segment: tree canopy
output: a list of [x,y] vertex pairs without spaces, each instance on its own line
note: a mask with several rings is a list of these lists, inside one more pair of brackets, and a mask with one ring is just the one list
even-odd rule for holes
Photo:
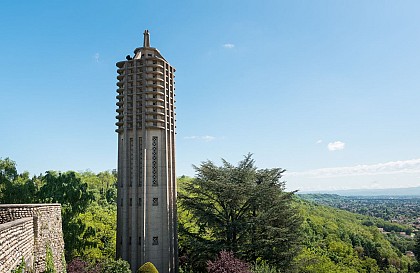
[[[234,257],[251,264],[251,271],[255,273],[294,272],[308,273],[361,272],[419,272],[419,266],[414,258],[404,255],[406,251],[413,251],[418,259],[420,255],[420,234],[413,240],[402,241],[398,231],[407,228],[378,218],[356,214],[303,200],[293,193],[285,192],[285,182],[281,181],[284,169],[258,169],[250,154],[235,166],[223,160],[220,167],[209,161],[196,166],[196,176],[192,178],[183,176],[178,179],[179,200],[178,205],[180,257],[181,272],[206,272],[207,262],[218,260],[217,255],[222,250],[233,253]],[[115,249],[116,211],[115,195],[116,191],[116,173],[107,171],[96,174],[90,171],[78,172],[63,172],[49,171],[38,176],[29,177],[27,172],[17,173],[15,161],[0,158],[0,203],[61,202],[63,207],[63,231],[65,238],[68,272],[130,272],[129,268],[125,262],[114,260]]]
[[180,251],[196,268],[204,265],[203,262],[214,258],[216,254],[223,250],[232,251],[238,256],[245,260],[250,261],[261,259],[280,267],[288,267],[298,250],[300,234],[300,227],[302,220],[292,201],[294,194],[285,191],[284,182],[280,180],[285,170],[279,168],[269,169],[257,169],[251,154],[249,154],[235,166],[224,160],[222,166],[217,166],[211,161],[204,162],[199,166],[195,166],[196,174],[195,178],[180,182],[179,204],[180,208],[180,244],[186,247]]
[[0,203],[16,204],[21,203],[60,203],[62,208],[62,222],[65,245],[66,260],[69,261],[78,256],[92,260],[99,260],[113,257],[115,252],[116,209],[115,204],[116,186],[115,188],[116,174],[109,172],[103,172],[96,174],[89,172],[78,173],[71,171],[66,172],[48,171],[43,175],[29,177],[29,172],[17,173],[16,163],[8,158],[0,160]]

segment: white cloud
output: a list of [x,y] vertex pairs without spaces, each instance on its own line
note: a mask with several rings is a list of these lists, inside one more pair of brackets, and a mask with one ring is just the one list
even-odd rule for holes
[[337,141],[329,143],[328,144],[327,146],[329,151],[343,150],[345,147],[345,143],[344,143],[340,141]]
[[213,136],[206,135],[204,136],[187,136],[183,138],[185,139],[198,140],[208,142],[213,141],[217,138]]
[[324,141],[322,140],[321,139],[317,141],[316,144],[320,144]]
[[95,53],[94,56],[95,61],[98,63],[99,63],[100,59],[100,54],[99,53]]
[[393,161],[384,163],[380,163],[367,165],[359,165],[347,167],[323,168],[300,172],[293,172],[285,173],[285,175],[290,176],[294,176],[318,178],[344,177],[349,176],[360,176],[379,175],[402,174],[402,173],[407,174],[420,173],[420,158],[418,159],[407,160],[401,161]]
[[205,141],[212,141],[216,139],[215,137],[211,136],[203,136],[201,139]]
[[235,45],[230,43],[227,43],[223,45],[224,48],[231,49],[235,47]]

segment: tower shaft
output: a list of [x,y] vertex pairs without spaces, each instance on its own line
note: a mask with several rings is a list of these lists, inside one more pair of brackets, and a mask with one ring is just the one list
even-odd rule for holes
[[118,159],[117,226],[117,256],[129,262],[134,273],[144,262],[152,262],[157,268],[160,273],[173,273],[177,272],[176,189],[175,160],[175,112],[174,75],[175,69],[165,60],[157,49],[150,47],[149,33],[145,30],[144,45],[134,51],[134,57],[117,63],[118,71],[117,107]]

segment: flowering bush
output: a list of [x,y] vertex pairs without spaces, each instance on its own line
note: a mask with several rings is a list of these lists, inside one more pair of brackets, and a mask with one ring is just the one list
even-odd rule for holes
[[221,251],[218,256],[218,258],[214,261],[208,261],[207,264],[207,269],[209,273],[251,273],[249,264],[238,259],[234,257],[234,256],[233,252]]
[[88,268],[88,263],[79,258],[76,258],[71,261],[71,262],[67,264],[67,273],[86,273]]

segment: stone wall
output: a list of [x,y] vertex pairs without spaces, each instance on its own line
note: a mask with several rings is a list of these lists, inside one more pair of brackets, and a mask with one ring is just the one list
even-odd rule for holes
[[[62,231],[61,208],[60,204],[29,204],[21,205],[14,204],[12,205],[0,205],[0,273],[8,272],[21,262],[22,257],[26,260],[27,264],[32,266],[35,273],[45,272],[45,265],[46,251],[48,247],[52,250],[55,267],[57,272],[63,272],[64,247],[64,243]],[[15,250],[12,258],[9,254]]]
[[27,217],[3,224],[0,225],[0,272],[10,272],[10,269],[16,268],[20,263],[23,256],[27,264],[32,264],[33,260],[34,241],[33,222],[33,217]]

